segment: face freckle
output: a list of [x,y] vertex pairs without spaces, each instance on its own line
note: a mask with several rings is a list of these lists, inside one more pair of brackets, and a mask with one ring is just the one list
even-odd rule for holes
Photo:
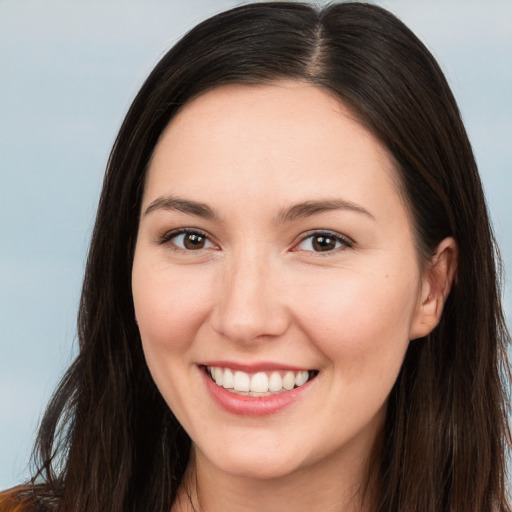
[[[340,101],[318,87],[299,82],[284,82],[265,86],[229,85],[210,90],[186,105],[165,130],[153,154],[146,181],[132,275],[134,304],[145,356],[156,385],[192,439],[198,463],[215,470],[255,477],[278,477],[331,460],[358,467],[366,459],[384,419],[387,397],[396,379],[420,311],[419,299],[424,281],[419,268],[412,226],[396,187],[393,167],[386,151]],[[230,387],[232,378],[241,387],[247,374],[249,384],[267,389],[259,402]],[[283,387],[290,371],[299,384],[272,394],[270,382]],[[208,243],[192,244],[191,232]],[[227,387],[212,382],[218,377]]]

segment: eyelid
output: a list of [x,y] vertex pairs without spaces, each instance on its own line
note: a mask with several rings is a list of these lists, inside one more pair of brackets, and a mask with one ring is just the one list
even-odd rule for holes
[[[291,251],[295,251],[312,252],[318,255],[328,255],[345,249],[354,247],[355,242],[348,236],[335,231],[323,229],[316,229],[314,230],[310,230],[300,235],[292,245]],[[327,236],[334,239],[342,244],[342,247],[337,248],[325,251],[310,251],[298,248],[298,246],[309,238],[310,238],[315,236]]]

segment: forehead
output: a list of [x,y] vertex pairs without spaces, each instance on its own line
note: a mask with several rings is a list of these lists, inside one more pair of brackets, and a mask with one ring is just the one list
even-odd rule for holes
[[[227,197],[248,199],[262,207],[272,207],[271,200],[278,207],[285,207],[287,203],[306,201],[313,196],[322,198],[341,195],[358,202],[372,201],[386,189],[397,199],[397,174],[387,151],[357,119],[353,112],[332,94],[317,86],[302,82],[287,81],[268,85],[224,85],[209,91],[189,102],[168,125],[155,149],[148,171],[144,202],[146,204],[162,194],[176,194],[209,203],[216,203]],[[391,201],[388,207],[397,208],[396,202]]]
[[[358,120],[358,116],[330,90],[307,82],[288,80],[265,85],[231,84],[217,87],[204,93],[187,103],[171,121],[163,133],[159,142],[177,140],[180,134],[185,132],[188,137],[198,137],[203,142],[211,138],[225,135],[231,139],[242,140],[252,140],[260,142],[279,144],[285,149],[298,149],[295,143],[304,142],[304,135],[310,140],[310,145],[325,150],[331,141],[340,147],[345,142],[339,137],[341,129],[345,134],[356,135],[360,139],[365,139],[378,151],[387,157],[387,150],[377,142]],[[306,122],[310,128],[306,134],[302,130]],[[333,133],[332,128],[337,128],[339,132]],[[232,133],[239,127],[238,133]]]

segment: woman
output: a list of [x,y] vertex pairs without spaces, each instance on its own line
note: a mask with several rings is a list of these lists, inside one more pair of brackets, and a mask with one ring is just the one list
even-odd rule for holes
[[438,65],[417,38],[392,15],[372,5],[345,3],[318,11],[306,5],[280,2],[245,6],[223,13],[195,27],[162,59],[139,92],[120,131],[108,165],[85,276],[79,319],[80,353],[49,405],[38,438],[40,469],[31,484],[3,495],[5,509],[80,510],[226,510],[465,511],[510,511],[505,488],[505,449],[509,434],[506,416],[506,335],[497,288],[494,245],[476,165],[455,102]]

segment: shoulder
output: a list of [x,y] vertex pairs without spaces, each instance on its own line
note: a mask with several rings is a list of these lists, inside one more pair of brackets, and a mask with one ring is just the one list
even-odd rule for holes
[[35,490],[33,486],[27,485],[22,485],[0,492],[0,512],[45,512],[46,509],[39,505],[35,495]]

